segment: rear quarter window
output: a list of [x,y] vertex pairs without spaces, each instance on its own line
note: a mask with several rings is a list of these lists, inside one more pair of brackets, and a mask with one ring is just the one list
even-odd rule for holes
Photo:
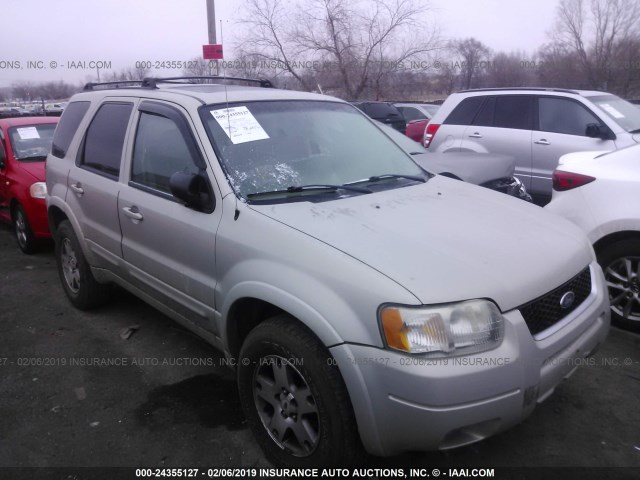
[[124,141],[133,106],[131,103],[117,103],[104,103],[97,112],[87,130],[80,166],[85,167],[110,177],[117,178],[119,174]]
[[73,137],[86,113],[90,105],[89,101],[78,101],[69,103],[69,104],[62,115],[55,132],[53,140],[51,154],[61,159],[65,156]]
[[482,104],[485,100],[485,96],[472,96],[464,99],[456,106],[443,123],[451,125],[471,125]]

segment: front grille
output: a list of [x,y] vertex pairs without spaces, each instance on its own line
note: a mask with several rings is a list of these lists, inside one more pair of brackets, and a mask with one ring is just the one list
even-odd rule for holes
[[[519,309],[532,335],[535,335],[554,325],[573,311],[588,297],[591,291],[591,275],[588,265],[584,270],[567,282],[548,293],[518,308]],[[571,306],[567,308],[563,308],[560,304],[561,298],[568,292],[573,292],[575,296],[574,300]]]

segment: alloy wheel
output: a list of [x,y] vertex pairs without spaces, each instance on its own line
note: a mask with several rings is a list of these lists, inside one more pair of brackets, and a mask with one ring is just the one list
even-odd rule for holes
[[610,302],[612,311],[627,320],[636,321],[640,321],[640,257],[634,257],[630,256],[620,258],[609,264],[605,269],[605,278],[609,293]]
[[65,281],[69,289],[74,293],[78,293],[80,286],[80,272],[76,254],[70,239],[68,238],[64,238],[62,243],[61,256],[61,263]]
[[297,457],[304,457],[312,454],[318,445],[320,438],[320,423],[319,414],[316,402],[306,381],[298,369],[288,359],[273,355],[262,358],[254,373],[254,402],[263,425],[274,442],[282,449]]

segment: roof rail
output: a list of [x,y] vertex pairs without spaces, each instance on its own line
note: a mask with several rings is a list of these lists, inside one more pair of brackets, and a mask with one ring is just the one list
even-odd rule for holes
[[519,90],[542,91],[546,91],[567,93],[579,95],[579,92],[575,90],[558,88],[532,87],[500,87],[498,88],[485,88],[471,89],[461,90],[457,93],[483,92],[481,91],[500,91]]
[[83,91],[93,91],[95,87],[107,86],[111,86],[116,89],[120,88],[141,87],[143,80],[127,80],[125,81],[121,81],[99,82],[94,82],[86,83],[83,88]]
[[181,76],[177,77],[164,77],[162,78],[148,77],[143,80],[141,86],[143,88],[155,89],[159,83],[182,84],[192,84],[197,83],[192,80],[197,80],[238,81],[258,84],[261,88],[274,88],[274,86],[270,80],[264,79],[255,79],[239,77],[217,76]]

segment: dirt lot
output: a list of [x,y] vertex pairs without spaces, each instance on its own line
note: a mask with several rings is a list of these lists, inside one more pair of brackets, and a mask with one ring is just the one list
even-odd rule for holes
[[[215,350],[139,300],[120,290],[111,305],[88,314],[72,309],[61,290],[51,247],[31,257],[20,254],[8,226],[0,226],[0,326],[0,467],[37,466],[73,467],[88,466],[166,467],[269,467],[247,429],[239,404],[232,372],[220,364],[220,357]],[[640,467],[640,335],[613,329],[607,343],[590,363],[582,367],[521,425],[505,433],[472,446],[448,452],[409,454],[393,459],[371,459],[371,465],[434,468],[545,466]],[[122,330],[135,325],[139,326],[127,340],[121,336]],[[99,364],[107,359],[121,364],[109,366]]]

